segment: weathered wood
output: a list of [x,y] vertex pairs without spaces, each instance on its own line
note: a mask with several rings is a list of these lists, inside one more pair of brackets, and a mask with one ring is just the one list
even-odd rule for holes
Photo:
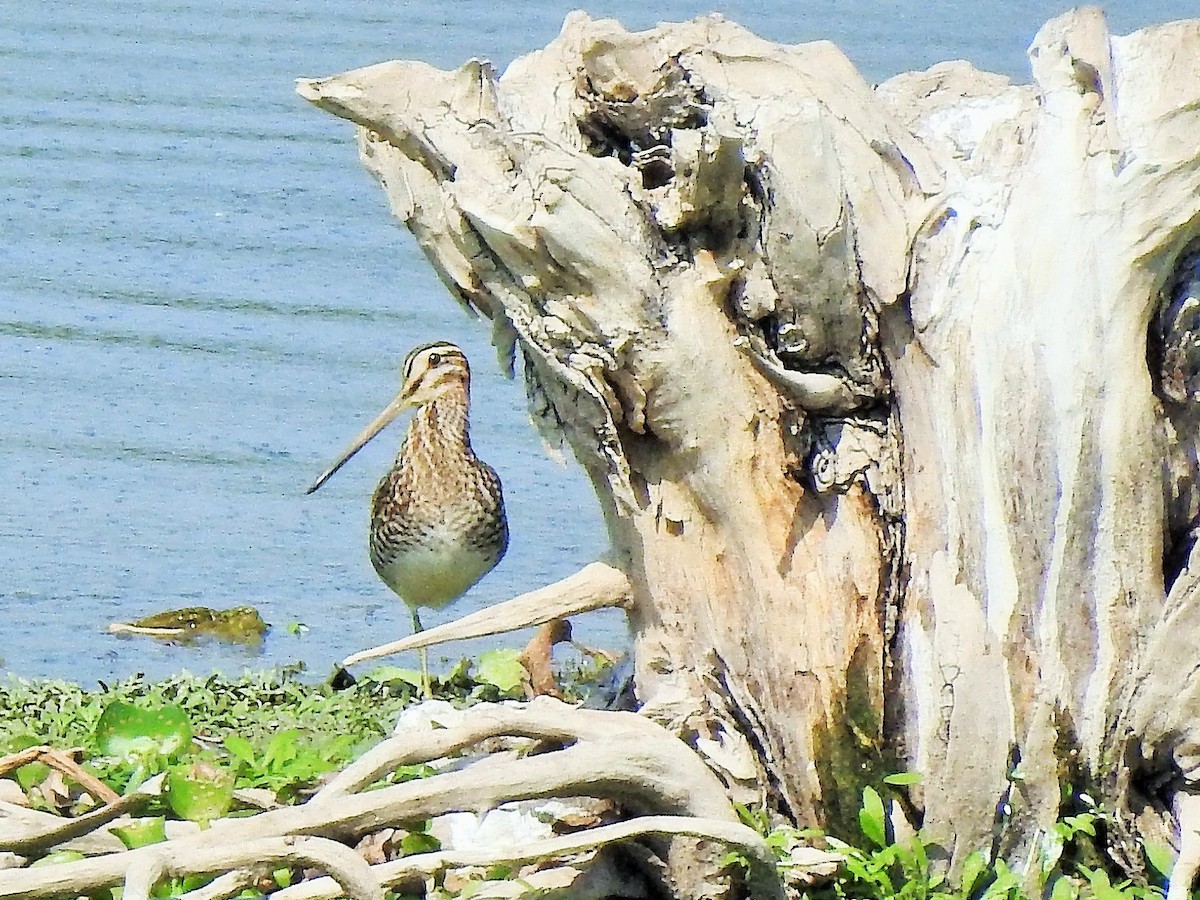
[[626,606],[629,602],[629,580],[622,570],[602,562],[594,562],[560,581],[486,608],[453,621],[421,631],[402,639],[355,653],[343,660],[341,665],[347,667],[372,659],[444,643],[503,633],[546,623],[555,619],[604,608]]
[[[549,47],[515,62],[502,77],[478,61],[451,72],[396,61],[298,85],[303,97],[358,124],[362,157],[455,296],[491,318],[500,344],[519,348],[536,422],[566,438],[596,487],[617,556],[631,583],[639,692],[647,711],[691,738],[738,731],[754,746],[758,773],[778,808],[799,820],[850,828],[861,785],[902,767],[924,774],[911,799],[920,818],[957,860],[980,848],[1019,862],[1039,857],[1047,828],[1087,790],[1118,813],[1134,841],[1165,816],[1172,791],[1197,771],[1197,593],[1176,580],[1200,517],[1197,465],[1200,325],[1187,268],[1200,238],[1200,22],[1173,23],[1114,38],[1097,9],[1081,9],[1048,22],[1029,49],[1035,83],[1019,86],[959,62],[896,78],[873,90],[832,45],[774,46],[717,17],[635,33],[574,13]],[[1165,793],[1147,798],[1146,777]]]
[[[759,835],[740,822],[719,781],[685,743],[652,722],[633,713],[582,710],[544,696],[525,704],[479,704],[465,711],[451,710],[454,721],[406,731],[367,752],[304,804],[214,821],[208,829],[147,846],[47,867],[0,870],[0,898],[44,898],[91,893],[124,882],[127,896],[144,899],[163,877],[260,869],[262,865],[311,867],[326,871],[338,888],[327,882],[313,889],[364,899],[382,896],[380,884],[394,884],[415,872],[434,873],[449,867],[548,857],[646,836],[661,839],[660,852],[669,859],[685,858],[694,867],[672,866],[682,896],[722,897],[728,886],[720,860],[727,844],[749,855],[754,896],[783,898],[783,885],[772,864],[773,855]],[[350,847],[365,835],[451,811],[492,809],[513,799],[591,796],[610,800],[639,818],[560,839],[490,851],[463,847],[411,857],[399,865],[370,866]],[[521,757],[485,756],[427,778],[364,791],[378,778],[402,765],[441,759],[498,736],[532,737],[548,743],[547,752]],[[249,876],[231,873],[221,884],[236,892]]]

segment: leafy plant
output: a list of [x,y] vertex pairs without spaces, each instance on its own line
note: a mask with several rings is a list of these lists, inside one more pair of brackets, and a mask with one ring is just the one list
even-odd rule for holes
[[482,684],[492,686],[504,697],[523,697],[525,683],[530,676],[521,661],[519,651],[509,648],[496,648],[484,652],[480,655],[474,671],[476,680]]
[[240,782],[252,787],[266,787],[285,798],[294,796],[298,790],[314,782],[318,776],[336,769],[349,754],[355,738],[348,735],[326,735],[306,734],[299,729],[293,728],[275,733],[260,750],[247,739],[237,734],[227,735],[223,743],[234,762],[235,771]]
[[197,822],[205,829],[212,820],[222,817],[231,807],[234,788],[234,772],[210,761],[198,759],[185,764],[174,766],[169,770],[166,785],[166,799],[172,811],[181,818]]
[[[12,775],[23,790],[27,792],[40,783],[50,774],[50,767],[44,763],[35,761],[15,769]],[[31,747],[39,746],[41,742],[34,736],[28,734],[12,736],[2,745],[4,754],[18,753]]]
[[[1140,886],[1126,879],[1116,880],[1103,867],[1078,864],[1077,842],[1097,840],[1105,815],[1093,806],[1063,817],[1045,837],[1035,878],[1012,869],[1002,859],[990,864],[984,851],[975,851],[964,859],[957,885],[948,882],[940,866],[931,861],[932,842],[921,830],[906,840],[897,841],[889,834],[887,790],[918,783],[920,775],[902,773],[884,778],[879,789],[868,787],[863,790],[858,816],[862,847],[812,829],[798,829],[787,826],[770,828],[765,810],[736,807],[743,822],[763,834],[786,878],[795,849],[806,845],[823,847],[842,857],[842,869],[829,881],[797,891],[804,900],[1043,900],[1162,900],[1163,892],[1158,886]],[[1171,852],[1164,847],[1146,847],[1147,858],[1153,870],[1164,877],[1170,868]],[[746,861],[736,853],[725,857],[725,864],[745,866]]]
[[192,746],[192,729],[187,714],[177,705],[144,707],[118,700],[108,704],[97,722],[93,736],[93,743],[102,756],[111,758],[115,765],[110,778],[121,781],[126,791],[136,788],[150,775],[163,771],[168,763],[188,752]]

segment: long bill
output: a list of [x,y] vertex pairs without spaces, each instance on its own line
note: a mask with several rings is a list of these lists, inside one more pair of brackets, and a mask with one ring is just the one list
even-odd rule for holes
[[317,490],[371,440],[392,422],[409,404],[407,398],[401,394],[391,401],[379,415],[363,429],[361,433],[351,442],[335,462],[319,476],[313,484],[307,489],[306,494],[311,494]]

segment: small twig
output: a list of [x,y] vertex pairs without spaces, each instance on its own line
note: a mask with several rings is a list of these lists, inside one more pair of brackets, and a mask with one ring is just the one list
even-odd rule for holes
[[85,770],[66,753],[46,745],[26,749],[0,758],[0,777],[31,762],[42,762],[69,778],[102,803],[112,803],[121,798],[118,794],[93,775]]

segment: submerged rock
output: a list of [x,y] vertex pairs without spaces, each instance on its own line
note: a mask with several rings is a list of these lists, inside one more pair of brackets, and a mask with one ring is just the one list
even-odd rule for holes
[[157,613],[129,623],[111,623],[108,630],[114,634],[138,634],[187,643],[207,638],[254,647],[260,644],[268,626],[253,606],[239,606],[225,610],[216,610],[206,607],[189,607]]

